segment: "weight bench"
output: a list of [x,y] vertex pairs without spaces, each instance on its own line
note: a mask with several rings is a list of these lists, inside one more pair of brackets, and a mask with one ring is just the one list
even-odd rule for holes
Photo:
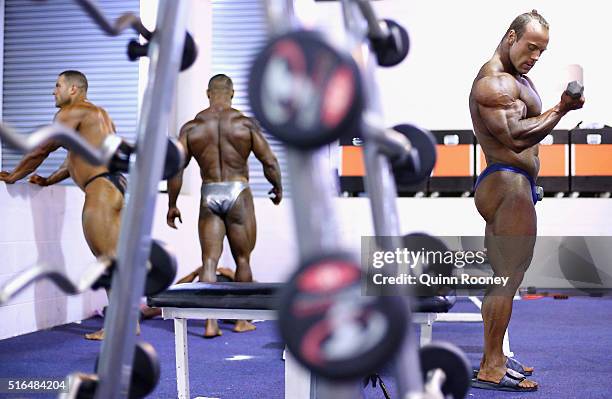
[[[175,328],[176,369],[178,399],[190,399],[187,333],[187,320],[222,319],[272,320],[277,319],[276,305],[278,291],[285,285],[281,283],[244,283],[228,282],[206,283],[199,282],[174,285],[167,290],[148,299],[148,306],[161,308],[163,319],[173,319]],[[413,313],[413,322],[421,324],[421,346],[431,341],[433,322],[438,321],[478,321],[476,320],[463,320],[446,313],[455,305],[455,296],[419,298]],[[300,399],[308,396],[311,384],[309,372],[302,368],[288,353],[285,359],[285,399]]]

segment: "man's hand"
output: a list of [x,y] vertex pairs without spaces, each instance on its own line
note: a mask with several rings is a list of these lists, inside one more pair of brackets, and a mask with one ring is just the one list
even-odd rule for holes
[[11,173],[5,171],[1,171],[0,174],[0,181],[3,181],[7,184],[11,184],[15,183],[16,180],[15,179],[11,177]]
[[576,110],[582,108],[585,102],[584,96],[575,99],[571,97],[567,92],[563,92],[560,103],[559,104],[559,108],[562,113],[566,113],[572,110]]
[[35,184],[41,186],[48,186],[48,179],[39,175],[35,174],[31,176],[30,176],[28,180],[30,183]]
[[167,224],[172,228],[177,229],[177,227],[175,223],[175,219],[178,217],[180,223],[182,223],[182,220],[180,210],[176,207],[170,207],[167,214]]
[[272,188],[268,193],[272,202],[276,205],[277,205],[281,202],[282,198],[282,190],[278,188],[274,187],[276,188]]

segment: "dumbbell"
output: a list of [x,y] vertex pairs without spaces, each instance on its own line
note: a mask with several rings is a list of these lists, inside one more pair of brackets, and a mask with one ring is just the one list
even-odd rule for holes
[[[415,232],[403,236],[403,246],[409,251],[413,253],[420,253],[421,251],[435,253],[439,253],[443,256],[449,250],[445,243],[440,239],[425,233]],[[421,273],[433,276],[438,276],[449,277],[453,275],[455,266],[451,263],[445,263],[441,257],[430,256],[430,257],[423,257],[424,261],[421,265]],[[451,293],[456,287],[440,284],[432,284],[429,286],[418,284],[413,294],[422,297],[445,296]]]
[[[143,398],[150,394],[155,388],[159,380],[160,372],[159,358],[153,346],[145,342],[138,342],[135,346],[135,350],[133,359],[130,386],[128,397],[130,399],[138,399]],[[93,399],[100,380],[96,374],[75,373],[69,376],[70,383],[68,399]],[[97,373],[99,357],[96,359],[95,372]]]
[[328,253],[306,260],[292,276],[279,296],[279,327],[282,338],[296,360],[313,373],[331,380],[347,380],[361,378],[379,370],[396,355],[405,335],[407,324],[406,310],[402,298],[395,296],[366,296],[361,294],[361,267],[351,256],[343,253]]
[[[129,167],[130,158],[137,150],[137,146],[126,141],[116,135],[109,135],[102,144],[106,152],[112,154],[108,167],[110,171],[129,172]],[[171,178],[185,167],[185,150],[179,142],[172,138],[168,138],[162,179],[166,180]]]
[[[71,279],[65,271],[59,270],[53,265],[42,262],[28,268],[19,273],[0,288],[0,306],[14,297],[35,281],[42,279],[49,279],[59,287],[62,291],[71,295],[80,294],[90,289],[110,288],[112,279],[112,273],[115,267],[115,260],[106,258],[99,258],[84,271],[78,280]],[[145,295],[153,295],[166,289],[173,281],[176,275],[176,259],[163,243],[153,240],[149,260],[147,264],[148,271],[146,279]]]
[[424,384],[425,394],[433,398],[446,398],[461,399],[465,397],[470,387],[472,375],[472,371],[470,363],[463,351],[454,345],[446,342],[435,342],[420,348],[419,354],[421,368]]
[[565,93],[571,97],[573,99],[579,99],[582,95],[584,91],[584,87],[580,82],[576,81],[571,81],[573,82],[568,83]]
[[[197,56],[197,47],[193,38],[189,32],[186,32],[180,70],[182,71],[187,69],[194,63]],[[134,61],[140,58],[148,55],[149,43],[141,44],[136,40],[131,40],[128,44],[127,52],[129,60]],[[148,39],[150,41],[155,33],[154,31]]]
[[410,143],[412,148],[410,156],[396,160],[391,160],[396,184],[399,186],[417,184],[428,178],[431,174],[436,162],[436,142],[434,137],[429,131],[410,124],[403,124],[392,127],[394,130],[404,135]]
[[[144,296],[151,296],[163,291],[172,284],[176,276],[177,268],[176,259],[161,241],[153,240],[151,244],[151,250],[149,260],[147,263],[147,271]],[[91,288],[93,289],[106,288],[111,288],[112,274],[115,271],[116,261],[113,259],[102,275],[94,283]]]
[[400,63],[405,59],[409,52],[409,37],[407,31],[395,21],[388,19],[384,19],[382,22],[386,25],[388,35],[382,38],[374,37],[370,37],[370,41],[373,49],[377,57],[378,65],[385,67],[391,67]]
[[302,149],[312,149],[335,141],[345,132],[354,130],[359,122],[364,105],[364,99],[359,69],[350,54],[338,50],[330,45],[319,32],[300,30],[284,34],[272,39],[255,58],[249,74],[248,91],[250,104],[256,118],[267,131],[285,144]]

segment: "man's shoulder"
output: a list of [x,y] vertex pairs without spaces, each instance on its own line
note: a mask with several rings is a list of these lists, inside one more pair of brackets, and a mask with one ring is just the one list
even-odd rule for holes
[[67,105],[62,107],[56,114],[56,118],[65,119],[72,119],[83,118],[92,113],[103,112],[105,113],[104,109],[98,107],[91,103],[85,102],[78,102],[78,103]]
[[194,120],[199,120],[197,119],[205,118],[211,115],[212,113],[212,112],[211,108],[206,108],[198,112],[194,118]]
[[519,98],[520,92],[516,79],[509,73],[497,71],[491,71],[487,73],[481,74],[474,84],[472,94],[475,100],[480,104],[493,106],[500,105],[505,105]]
[[201,126],[205,125],[205,120],[196,116],[197,117],[185,123],[181,128],[181,132],[185,134],[189,133]]

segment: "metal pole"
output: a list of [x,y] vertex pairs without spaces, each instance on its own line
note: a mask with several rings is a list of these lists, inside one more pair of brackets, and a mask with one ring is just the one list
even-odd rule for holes
[[127,205],[122,216],[122,225],[118,246],[117,270],[113,275],[109,306],[105,323],[105,339],[102,345],[98,374],[100,382],[95,395],[95,399],[114,399],[127,397],[132,369],[136,324],[140,299],[143,294],[147,260],[150,252],[152,223],[159,182],[161,178],[167,141],[166,130],[176,81],[180,66],[185,35],[185,17],[187,1],[160,0],[158,11],[158,29],[150,44],[149,51],[150,62],[149,78],[138,128],[138,152],[130,162],[131,183],[127,193]]
[[[403,247],[396,200],[397,190],[388,158],[379,149],[380,140],[371,139],[374,135],[384,136],[385,130],[383,112],[375,77],[375,70],[377,66],[372,50],[368,44],[361,44],[361,59],[357,61],[361,70],[366,96],[366,105],[363,118],[364,138],[364,159],[366,170],[365,184],[370,200],[375,234],[378,238],[378,244],[385,250],[392,250]],[[423,391],[423,385],[417,344],[409,326],[401,349],[396,359],[396,381],[401,398],[419,397]],[[346,0],[343,2],[346,27],[350,34],[359,38],[358,43],[363,43],[367,40],[363,32],[358,30],[357,20],[367,19],[370,26],[376,18],[370,5],[360,0]],[[406,296],[404,302],[409,321],[411,313],[410,297]],[[361,14],[368,10],[365,16]]]
[[[332,199],[336,194],[333,190],[333,186],[331,172],[321,157],[328,155],[326,149],[320,149],[312,151],[304,151],[293,149],[288,149],[288,163],[291,180],[292,206],[296,229],[296,236],[301,260],[321,253],[340,249],[340,242],[336,228],[335,215]],[[362,396],[357,382],[353,381],[340,383],[330,381],[312,376],[311,391],[311,397],[322,399],[354,399]]]

